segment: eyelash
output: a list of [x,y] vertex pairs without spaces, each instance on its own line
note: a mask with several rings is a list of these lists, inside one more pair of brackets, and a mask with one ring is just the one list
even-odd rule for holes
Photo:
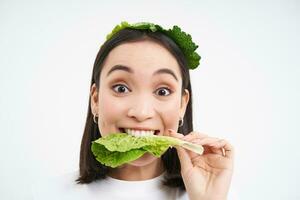
[[[113,85],[112,88],[116,93],[122,93],[124,92],[119,92],[116,90],[114,89],[117,88],[118,86],[125,87],[130,93],[131,91],[126,85],[122,84],[115,84],[117,85]],[[158,95],[161,96],[168,96],[172,94],[174,92],[172,90],[167,87],[160,87],[162,88],[158,88],[155,92],[156,94],[156,92],[162,90],[160,89],[164,89],[167,90],[169,94],[167,95]]]

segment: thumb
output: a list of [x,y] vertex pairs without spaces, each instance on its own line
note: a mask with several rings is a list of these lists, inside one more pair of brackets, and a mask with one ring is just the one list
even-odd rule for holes
[[[189,155],[187,151],[183,148],[179,146],[175,146],[180,162],[181,167],[181,171],[186,171],[191,168],[193,167],[190,156]],[[181,139],[183,138],[183,135],[181,134],[176,133],[174,130],[170,129],[168,129],[168,134],[173,137],[175,137]]]

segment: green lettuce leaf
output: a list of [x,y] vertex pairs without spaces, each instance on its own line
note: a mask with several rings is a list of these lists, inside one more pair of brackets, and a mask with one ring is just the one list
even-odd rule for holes
[[147,152],[152,154],[157,157],[159,157],[170,147],[177,146],[181,146],[197,153],[202,154],[203,152],[203,147],[195,144],[180,140],[176,138],[165,136],[155,136],[157,135],[136,137],[123,133],[114,133],[106,136],[93,141],[91,149],[97,161],[103,164],[114,168],[137,159]]
[[137,159],[143,155],[146,151],[147,150],[139,149],[133,149],[126,152],[112,151],[110,151],[107,149],[102,145],[95,142],[93,142],[92,147],[92,151],[95,156],[96,160],[101,163],[107,166],[109,166],[114,168],[126,163],[133,161]]

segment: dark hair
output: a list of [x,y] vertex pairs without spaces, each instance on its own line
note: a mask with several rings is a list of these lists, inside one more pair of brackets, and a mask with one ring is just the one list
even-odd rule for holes
[[[95,83],[98,91],[100,82],[99,79],[103,66],[104,60],[112,49],[125,42],[130,42],[148,39],[158,42],[170,51],[176,59],[180,67],[182,78],[182,95],[185,89],[189,90],[190,97],[183,120],[183,126],[179,127],[177,131],[185,135],[193,130],[192,115],[192,92],[191,88],[189,70],[186,59],[179,47],[178,47],[174,41],[162,33],[143,30],[123,29],[117,33],[103,44],[98,53],[94,63],[91,86]],[[98,125],[94,123],[91,108],[91,96],[90,96],[87,116],[83,135],[81,143],[80,158],[79,169],[80,167],[80,173],[79,177],[76,181],[82,184],[91,182],[98,179],[103,179],[111,168],[103,165],[96,160],[91,151],[91,142],[101,137]],[[182,179],[179,159],[175,148],[169,149],[163,154],[162,158],[163,164],[166,170],[164,184],[170,187],[177,187],[185,189],[185,187]]]

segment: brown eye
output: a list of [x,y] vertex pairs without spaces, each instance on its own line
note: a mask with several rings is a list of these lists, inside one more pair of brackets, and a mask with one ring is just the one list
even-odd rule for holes
[[124,93],[129,92],[129,90],[125,85],[119,84],[117,85],[115,85],[112,87],[115,92],[120,93]]
[[159,88],[156,92],[157,95],[162,96],[168,96],[172,93],[170,89],[166,88]]

